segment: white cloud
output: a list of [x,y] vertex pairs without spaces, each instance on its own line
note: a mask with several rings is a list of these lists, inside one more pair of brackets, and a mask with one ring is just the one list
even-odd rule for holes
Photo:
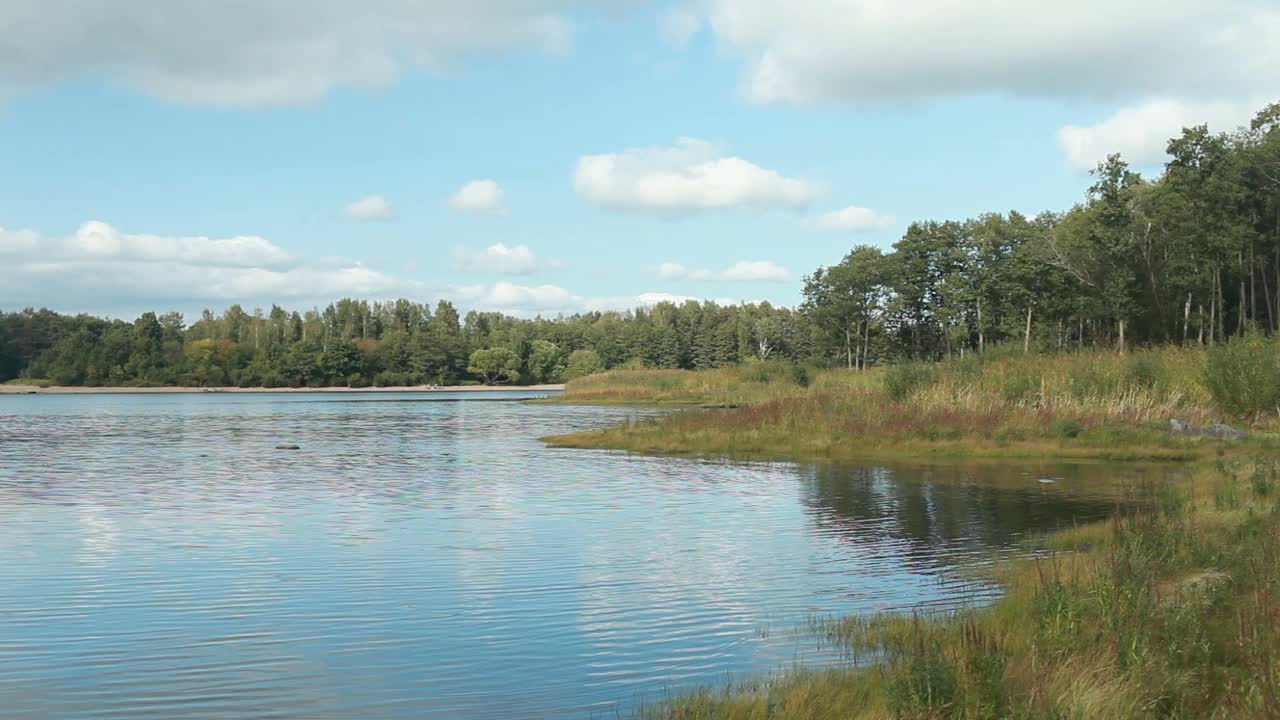
[[[141,307],[189,310],[209,302],[271,303],[292,300],[326,301],[344,295],[375,297],[410,291],[418,286],[352,261],[338,258],[301,258],[260,237],[244,236],[221,239],[125,233],[99,220],[84,223],[74,234],[64,238],[46,238],[30,231],[0,231],[0,247],[11,251],[0,266],[0,306],[41,305],[65,309],[107,312],[122,308],[133,311]],[[7,241],[11,236],[22,238],[20,243]]]
[[[629,295],[605,296],[582,296],[556,285],[527,286],[508,282],[499,282],[492,285],[465,286],[452,289],[448,295],[457,299],[464,308],[501,312],[524,317],[536,315],[550,316],[586,312],[622,311],[654,306],[663,302],[682,304],[688,301],[703,302],[702,298],[656,291]],[[712,301],[720,305],[734,305],[742,302],[732,298],[717,298]]]
[[676,47],[684,47],[701,28],[702,21],[699,15],[691,8],[675,8],[664,13],[660,20],[659,32],[663,40],[670,45]]
[[10,230],[0,227],[0,255],[9,254],[17,254],[29,252],[35,249],[39,241],[38,233],[28,230]]
[[1183,128],[1207,123],[1214,132],[1229,131],[1247,124],[1257,111],[1267,104],[1265,100],[1195,102],[1170,99],[1154,99],[1124,108],[1097,124],[1090,126],[1067,125],[1059,131],[1059,141],[1069,166],[1077,170],[1091,170],[1111,153],[1121,153],[1130,164],[1142,166],[1163,164],[1167,157],[1166,150],[1168,140],[1179,135]]
[[817,229],[827,231],[842,231],[859,232],[891,228],[896,224],[896,219],[892,216],[882,215],[871,209],[854,206],[850,206],[842,209],[824,214],[819,217],[812,224]]
[[255,236],[240,236],[224,239],[211,239],[207,237],[177,237],[123,233],[106,223],[95,220],[83,224],[64,244],[72,259],[87,259],[150,262],[171,262],[214,267],[247,268],[261,267],[276,268],[291,264],[295,261],[290,254],[263,238]]
[[395,217],[395,208],[390,202],[380,195],[371,195],[352,202],[344,208],[343,215],[349,219],[362,221],[375,220],[388,220]]
[[472,286],[457,288],[457,294],[460,302],[468,306],[483,310],[497,311],[515,314],[574,312],[583,300],[561,287],[548,284],[537,286],[526,286],[503,281],[490,286]]
[[465,212],[495,214],[505,214],[507,210],[505,202],[505,193],[496,181],[489,179],[468,182],[453,195],[449,198],[448,205],[456,211]]
[[552,269],[560,265],[557,261],[538,258],[527,245],[508,246],[502,243],[497,243],[482,250],[476,251],[463,248],[454,248],[453,253],[455,265],[459,270],[474,272],[489,272],[513,275],[526,275],[548,269]]
[[391,0],[263,0],[231,3],[166,0],[114,0],[110,2],[83,2],[79,0],[6,0],[0,10],[4,32],[0,40],[0,93],[89,77],[105,79],[168,101],[196,104],[255,106],[314,102],[338,87],[374,88],[392,83],[405,69],[445,70],[464,57],[477,52],[505,52],[515,49],[559,50],[569,45],[571,34],[570,11],[588,4],[580,0],[478,0],[462,3]]
[[796,209],[805,207],[822,194],[822,188],[803,180],[786,177],[775,171],[762,168],[740,157],[724,155],[723,151],[707,141],[681,137],[673,147],[634,148],[617,153],[584,156],[578,160],[574,180],[574,189],[590,202],[609,209],[671,217],[687,215],[706,210],[740,207],[762,209]]
[[722,271],[713,271],[702,269],[692,269],[678,263],[667,262],[658,267],[658,275],[664,279],[743,281],[786,281],[791,279],[791,274],[787,269],[772,261],[748,261],[744,260],[735,263]]
[[739,261],[722,272],[721,276],[726,280],[745,281],[788,281],[791,277],[790,272],[785,268],[771,261]]
[[915,0],[909,3],[880,0],[706,0],[710,22],[724,46],[748,61],[744,90],[754,101],[808,103],[837,102],[876,103],[928,98],[998,94],[1025,97],[1116,99],[1170,95],[1236,97],[1273,84],[1280,71],[1280,6],[1263,0],[1088,0],[1029,4],[1022,0]]
[[651,308],[661,303],[667,302],[677,305],[681,305],[687,302],[694,302],[701,303],[708,300],[722,306],[726,306],[742,304],[739,300],[731,298],[699,298],[691,296],[661,292],[645,292],[637,295],[590,298],[584,299],[582,303],[582,308],[589,311],[621,311],[639,308]]

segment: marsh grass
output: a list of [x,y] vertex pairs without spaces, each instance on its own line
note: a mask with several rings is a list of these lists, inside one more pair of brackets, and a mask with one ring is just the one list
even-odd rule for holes
[[[1175,486],[1150,484],[1139,489],[1144,502],[1128,505],[1111,520],[1029,540],[1030,557],[999,566],[1006,594],[992,606],[937,616],[918,614],[851,618],[830,623],[825,630],[864,662],[839,670],[796,673],[740,685],[679,696],[641,711],[642,717],[693,720],[716,718],[786,719],[851,718],[957,719],[1018,718],[1072,719],[1113,718],[1280,718],[1280,531],[1280,462],[1259,456],[1247,461],[1223,458],[1199,464],[1189,481]],[[1234,498],[1225,508],[1217,500],[1221,496]]]
[[[840,460],[912,456],[963,456],[1183,460],[1201,456],[1215,445],[1212,441],[1170,437],[1167,423],[1173,417],[1199,424],[1238,419],[1213,399],[1206,351],[1197,349],[1165,348],[1128,353],[1084,352],[1041,357],[1006,356],[931,364],[906,364],[865,372],[838,370],[808,371],[804,383],[790,380],[786,368],[763,372],[750,366],[704,371],[617,371],[570,382],[562,402],[650,404],[693,408],[634,426],[548,438],[556,446],[769,459]],[[1276,418],[1259,415],[1248,418],[1256,432],[1252,444],[1274,445]]]

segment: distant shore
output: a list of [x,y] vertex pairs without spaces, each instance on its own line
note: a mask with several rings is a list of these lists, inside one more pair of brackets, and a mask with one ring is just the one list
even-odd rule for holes
[[176,387],[98,387],[64,386],[41,387],[29,385],[0,385],[0,394],[172,394],[195,393],[415,393],[480,392],[513,391],[517,392],[534,391],[563,391],[565,387],[562,383],[524,386],[410,386],[357,388],[343,387],[302,388]]

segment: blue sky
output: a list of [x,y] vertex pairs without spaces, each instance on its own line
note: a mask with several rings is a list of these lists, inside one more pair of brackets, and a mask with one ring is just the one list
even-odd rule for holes
[[455,299],[461,306],[529,314],[630,307],[670,296],[796,304],[802,276],[864,242],[888,247],[913,220],[962,218],[987,211],[1062,209],[1083,197],[1089,165],[1114,149],[1146,168],[1159,168],[1164,140],[1183,124],[1206,121],[1223,130],[1247,122],[1280,65],[1280,11],[1256,0],[1082,2],[1029,9],[1008,0],[887,4],[876,0],[710,0],[685,5],[524,0],[480,0],[472,7],[376,0],[356,7],[334,0],[269,0],[245,5],[123,0],[92,7],[66,0],[0,0],[0,129],[0,307],[44,306],[127,316],[144,309],[195,311],[229,304],[307,306],[341,297]]

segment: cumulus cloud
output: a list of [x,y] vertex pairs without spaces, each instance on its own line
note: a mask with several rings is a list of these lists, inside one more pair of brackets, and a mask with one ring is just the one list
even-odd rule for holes
[[724,270],[716,271],[689,268],[679,263],[668,262],[658,266],[658,275],[664,279],[713,280],[736,281],[786,281],[791,279],[791,274],[787,269],[772,261],[750,261],[744,260],[735,263]]
[[78,0],[6,0],[2,10],[4,33],[0,40],[0,93],[84,78],[103,78],[167,101],[195,104],[254,106],[304,103],[319,100],[338,87],[375,87],[390,84],[407,68],[445,69],[468,54],[525,48],[554,51],[568,46],[571,34],[570,11],[587,4],[581,0],[478,0],[462,3],[391,0],[265,0],[231,3],[160,0],[116,0],[112,2],[82,2]]
[[1213,132],[1228,131],[1248,124],[1253,115],[1266,104],[1265,100],[1201,102],[1167,99],[1153,99],[1122,109],[1101,122],[1090,126],[1067,125],[1059,131],[1059,141],[1069,166],[1074,169],[1084,171],[1092,169],[1111,153],[1120,153],[1132,164],[1141,166],[1162,164],[1167,159],[1166,150],[1168,140],[1179,135],[1183,128],[1207,123]]
[[150,262],[168,262],[215,267],[244,268],[279,268],[292,264],[295,260],[289,253],[265,239],[257,236],[240,236],[224,239],[213,239],[206,237],[178,237],[124,233],[103,221],[85,222],[64,244],[66,250],[74,258],[85,259]]
[[479,309],[517,314],[573,312],[581,305],[582,299],[564,288],[554,285],[526,286],[504,281],[488,286],[465,286],[457,289],[457,294],[462,304]]
[[762,168],[740,157],[726,156],[722,149],[707,141],[693,138],[681,138],[671,147],[634,148],[615,153],[583,156],[579,159],[574,176],[574,190],[593,204],[613,210],[676,217],[708,210],[742,207],[761,209],[799,209],[807,206],[823,193],[821,188],[807,181],[786,177],[775,171]]
[[453,209],[462,212],[489,214],[503,214],[507,211],[504,191],[494,180],[485,179],[468,182],[453,195],[449,199],[448,204]]
[[390,202],[380,195],[371,195],[355,201],[346,206],[343,211],[343,215],[349,219],[361,221],[380,220],[388,220],[395,217],[395,208]]
[[519,245],[509,246],[502,243],[498,243],[479,251],[462,248],[454,248],[453,255],[456,268],[463,271],[476,272],[488,272],[513,275],[527,275],[560,266],[558,261],[538,258],[527,245]]
[[102,221],[89,221],[68,237],[48,238],[31,231],[0,231],[0,252],[7,250],[5,263],[0,263],[0,306],[44,305],[56,308],[108,312],[118,308],[152,307],[190,309],[208,302],[266,303],[291,300],[324,300],[343,295],[373,297],[411,290],[415,285],[350,260],[335,258],[302,258],[258,236],[243,236],[221,239],[126,233]]
[[871,209],[854,206],[823,214],[811,223],[816,229],[826,231],[837,231],[860,232],[891,228],[896,224],[896,219],[892,216],[880,214]]
[[1171,95],[1222,97],[1269,85],[1280,73],[1280,6],[1258,0],[1085,0],[1029,5],[1019,0],[920,0],[908,3],[877,0],[796,0],[784,4],[768,0],[708,0],[709,21],[723,44],[748,62],[744,83],[747,95],[755,101],[805,103],[839,102],[876,103],[940,97],[997,94],[1026,97],[1117,99]]

